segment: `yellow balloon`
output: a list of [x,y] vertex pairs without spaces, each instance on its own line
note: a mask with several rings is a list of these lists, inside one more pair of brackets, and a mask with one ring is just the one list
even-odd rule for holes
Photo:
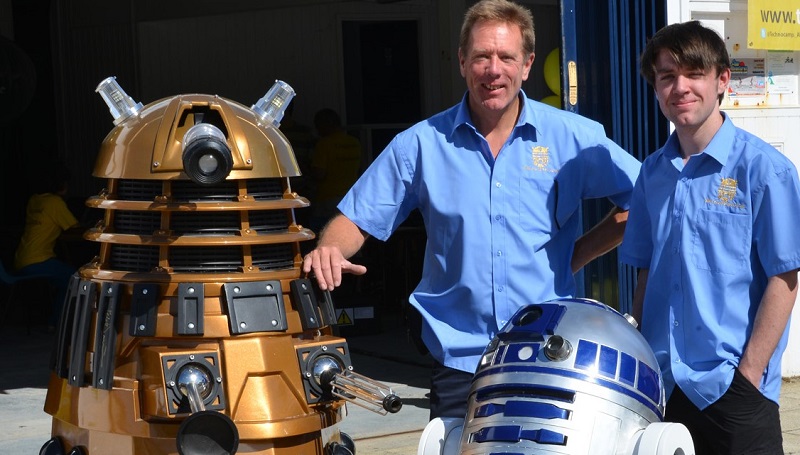
[[554,48],[548,55],[545,60],[543,70],[545,82],[552,92],[560,96],[561,92],[560,61],[560,53],[559,48]]
[[548,104],[554,107],[561,109],[561,100],[559,96],[554,95],[550,95],[550,96],[545,97],[540,100],[542,103]]

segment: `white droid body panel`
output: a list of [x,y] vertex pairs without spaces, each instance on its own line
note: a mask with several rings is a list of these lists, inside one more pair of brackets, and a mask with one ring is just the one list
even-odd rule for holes
[[[437,419],[428,426],[419,447],[419,455],[459,453],[463,455],[516,454],[626,455],[642,453],[654,454],[688,455],[693,453],[691,438],[683,425],[662,423],[665,404],[664,390],[660,371],[654,355],[632,319],[599,302],[586,299],[558,299],[521,308],[504,328],[490,342],[475,373],[469,395],[467,416],[463,422]],[[460,435],[459,450],[453,453],[453,438]],[[673,440],[668,444],[663,440],[667,435]]]

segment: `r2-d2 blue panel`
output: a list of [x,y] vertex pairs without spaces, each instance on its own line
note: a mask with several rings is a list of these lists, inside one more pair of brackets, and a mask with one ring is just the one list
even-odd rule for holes
[[649,424],[662,421],[665,402],[662,380],[655,357],[645,340],[626,317],[602,303],[586,299],[560,299],[522,307],[487,347],[473,379],[468,404],[468,410],[461,434],[460,453],[464,455],[491,454],[569,454],[625,455],[633,453],[637,437]]

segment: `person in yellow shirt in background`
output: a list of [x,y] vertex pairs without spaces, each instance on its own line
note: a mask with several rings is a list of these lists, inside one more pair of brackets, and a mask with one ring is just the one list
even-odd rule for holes
[[343,196],[357,180],[361,169],[362,149],[360,141],[355,137],[348,134],[343,129],[339,115],[333,109],[325,108],[318,111],[314,117],[314,124],[319,137],[314,147],[311,159],[311,171],[312,177],[316,184],[316,193],[311,202],[312,214],[309,227],[316,232],[320,232],[325,223],[337,213],[336,207]]
[[40,182],[41,186],[29,199],[26,208],[26,219],[23,232],[15,253],[14,266],[19,275],[34,274],[47,275],[56,292],[47,324],[48,331],[52,332],[57,324],[68,288],[70,277],[76,272],[77,268],[58,258],[55,252],[56,241],[65,230],[80,229],[80,224],[68,207],[64,199],[67,191],[70,175],[68,169],[62,164],[55,164]]

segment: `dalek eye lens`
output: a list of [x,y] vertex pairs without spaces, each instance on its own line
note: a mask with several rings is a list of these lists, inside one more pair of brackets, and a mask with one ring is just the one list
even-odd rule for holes
[[232,154],[224,135],[215,125],[201,123],[191,127],[184,136],[182,156],[184,171],[191,180],[199,184],[210,185],[218,183],[226,178],[232,170],[233,164]]
[[201,171],[206,175],[214,173],[219,167],[219,162],[213,154],[206,154],[201,157],[198,161],[198,166]]

